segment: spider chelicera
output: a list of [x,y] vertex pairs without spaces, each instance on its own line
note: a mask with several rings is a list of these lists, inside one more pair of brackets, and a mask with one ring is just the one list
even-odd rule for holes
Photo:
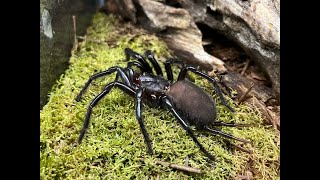
[[[125,52],[127,61],[132,57],[137,60],[126,63],[127,67],[123,68],[118,66],[114,66],[102,72],[92,75],[76,98],[76,101],[79,101],[81,97],[92,81],[97,78],[111,74],[116,72],[116,77],[114,81],[106,85],[101,93],[96,96],[91,102],[87,110],[85,119],[78,142],[80,144],[88,127],[92,110],[101,99],[110,92],[113,87],[117,87],[126,93],[135,98],[136,117],[139,123],[149,154],[153,154],[150,138],[145,127],[142,112],[143,102],[153,107],[162,107],[167,109],[173,114],[180,124],[187,132],[203,153],[213,161],[215,157],[209,153],[201,144],[196,137],[191,129],[190,125],[194,125],[199,130],[206,131],[210,133],[243,142],[248,143],[249,141],[235,137],[222,131],[210,128],[214,126],[245,127],[245,124],[228,123],[216,120],[217,115],[215,103],[211,97],[199,87],[186,79],[187,72],[190,71],[206,79],[212,83],[223,105],[227,107],[230,111],[234,112],[234,109],[229,106],[226,101],[218,84],[215,79],[193,67],[182,62],[169,58],[164,64],[168,80],[165,79],[162,71],[152,52],[147,50],[144,57],[138,53],[126,47]],[[173,75],[171,65],[179,62],[182,66],[176,82],[173,82]],[[155,75],[146,59],[150,61],[156,73]],[[140,72],[134,70],[132,66],[136,66]]]

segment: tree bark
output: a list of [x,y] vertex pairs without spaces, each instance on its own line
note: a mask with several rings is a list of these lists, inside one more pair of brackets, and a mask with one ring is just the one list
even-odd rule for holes
[[174,0],[170,1],[158,0],[126,0],[127,3],[116,3],[120,10],[118,12],[125,18],[138,23],[147,29],[152,31],[164,39],[170,49],[179,57],[186,62],[199,65],[208,71],[221,73],[226,71],[223,61],[205,52],[202,45],[202,34],[195,23],[207,24],[213,31],[217,31],[238,44],[260,67],[272,82],[272,87],[274,95],[280,103],[280,0]]

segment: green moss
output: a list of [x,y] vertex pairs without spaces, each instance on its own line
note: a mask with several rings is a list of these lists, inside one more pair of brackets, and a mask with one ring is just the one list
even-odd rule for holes
[[[234,121],[240,123],[253,123],[259,126],[242,129],[223,127],[222,130],[241,138],[253,141],[252,145],[243,145],[253,151],[252,154],[231,150],[223,138],[198,134],[199,141],[217,158],[214,164],[203,154],[192,140],[180,126],[171,114],[164,110],[145,107],[144,112],[146,127],[150,135],[154,151],[154,156],[149,155],[137,121],[135,117],[134,100],[116,88],[96,105],[93,111],[89,128],[81,145],[77,145],[77,138],[82,127],[87,107],[94,96],[98,94],[106,84],[114,79],[115,75],[95,80],[84,95],[80,102],[76,102],[74,99],[90,76],[96,72],[104,70],[115,65],[126,66],[125,56],[123,51],[125,47],[130,47],[142,54],[146,48],[156,52],[156,58],[167,57],[170,53],[164,43],[152,35],[143,32],[123,33],[130,26],[121,24],[112,16],[107,16],[99,13],[94,17],[92,27],[88,28],[87,39],[80,46],[79,50],[70,58],[70,67],[53,88],[49,101],[40,112],[41,124],[40,147],[40,173],[41,179],[143,179],[150,178],[155,180],[158,174],[161,179],[232,179],[251,170],[255,179],[279,179],[279,155],[278,137],[273,129],[262,125],[262,118],[258,111],[245,105],[238,105],[228,98],[229,103],[233,106],[238,113],[232,114],[226,109],[215,96],[210,84],[200,78],[196,78],[196,84],[207,89],[217,102],[217,108],[219,115],[219,120],[227,122]],[[153,164],[155,160],[161,160],[183,165],[187,155],[189,158],[189,165],[196,168],[200,168],[203,173],[199,175],[185,173]],[[97,39],[108,43],[108,45],[91,41],[88,39]]]

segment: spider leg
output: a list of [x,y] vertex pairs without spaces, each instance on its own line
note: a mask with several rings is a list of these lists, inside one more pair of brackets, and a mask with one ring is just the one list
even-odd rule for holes
[[141,63],[136,61],[131,61],[133,62],[128,62],[127,67],[126,66],[125,70],[127,73],[129,80],[131,84],[131,86],[134,86],[134,82],[133,84],[134,80],[133,78],[134,74],[134,70],[131,68],[134,66],[138,67],[140,69],[141,73],[146,72],[145,68],[143,67]]
[[147,146],[149,154],[152,155],[153,153],[152,147],[151,145],[151,141],[144,124],[142,113],[143,107],[142,101],[143,89],[138,89],[136,93],[136,103],[135,101],[136,109],[136,117],[138,121],[142,132],[145,140],[145,142]]
[[123,83],[119,82],[113,82],[108,84],[107,84],[102,92],[99,94],[93,99],[88,107],[86,114],[85,120],[79,137],[78,142],[80,144],[88,127],[93,107],[97,106],[96,105],[103,97],[109,93],[112,88],[113,87],[117,87],[121,89],[123,91],[132,96],[136,95],[134,89],[127,85]]
[[184,65],[183,64],[183,62],[181,61],[175,60],[171,58],[167,59],[165,63],[164,62],[166,72],[167,74],[167,79],[172,82],[173,80],[173,76],[172,69],[171,65],[175,63],[180,64]]
[[220,75],[219,79],[220,77],[219,81],[219,85],[220,83],[226,90],[228,94],[231,94],[232,90],[231,88],[227,86],[225,82],[220,79],[222,79],[222,75]]
[[169,59],[164,63],[167,76],[167,79],[172,82],[173,82],[173,75],[172,71],[171,64],[172,59]]
[[129,48],[125,48],[124,52],[125,50],[125,53],[127,62],[130,58],[130,56],[138,60],[142,65],[146,71],[147,72],[151,73],[152,74],[153,74],[152,69],[145,59],[138,53],[134,51]]
[[119,76],[120,77],[123,83],[129,86],[130,86],[132,85],[129,77],[128,76],[127,72],[126,74],[127,70],[128,69],[124,69],[120,67],[117,69],[117,72],[115,81],[118,81]]
[[100,77],[108,75],[114,73],[116,70],[117,72],[116,81],[118,78],[118,76],[120,76],[122,80],[126,85],[130,85],[131,84],[128,78],[125,73],[123,68],[116,66],[114,66],[105,71],[101,72],[98,73],[91,76],[82,89],[78,95],[77,94],[76,101],[79,101],[81,97],[84,93],[92,81]]
[[245,143],[249,143],[251,142],[244,139],[238,138],[234,136],[223,132],[218,130],[212,129],[211,129],[208,127],[204,127],[204,130],[206,130],[211,133],[213,134],[217,134],[224,137],[231,139],[232,139]]
[[133,62],[128,62],[127,67],[127,68],[131,68],[130,69],[134,66],[137,66],[141,71],[142,72],[147,72],[145,68],[140,62],[132,61]]
[[201,144],[196,137],[193,132],[189,125],[182,119],[173,107],[173,106],[170,100],[165,96],[164,96],[162,100],[163,100],[164,105],[171,111],[178,121],[191,137],[195,143],[199,146],[200,150],[208,157],[212,160],[215,160],[214,156],[209,153]]
[[[134,70],[130,68],[127,67],[124,69],[127,74],[126,74],[130,82],[130,86],[133,87],[134,87],[133,80]],[[114,80],[117,81],[117,80],[118,79]],[[117,75],[118,77],[118,74]]]
[[153,66],[156,71],[157,75],[163,76],[163,73],[158,63],[155,59],[154,55],[150,50],[146,50],[148,51],[145,51],[145,56],[149,59]]
[[219,121],[215,121],[213,125],[214,126],[220,126],[235,127],[250,127],[255,125],[252,124],[244,124],[230,123]]
[[181,70],[178,77],[178,80],[184,80],[187,74],[187,72],[188,70],[193,72],[193,73],[197,74],[206,79],[212,83],[213,83],[215,89],[223,105],[227,107],[231,112],[235,112],[235,110],[231,107],[228,104],[222,93],[222,91],[219,86],[215,79],[204,73],[198,70],[194,67],[186,65],[185,65]]

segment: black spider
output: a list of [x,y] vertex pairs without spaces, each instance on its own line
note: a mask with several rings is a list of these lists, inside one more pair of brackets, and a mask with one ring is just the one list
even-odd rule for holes
[[[198,70],[194,67],[172,59],[168,59],[164,64],[168,80],[164,79],[162,71],[150,50],[146,51],[145,55],[153,65],[157,75],[153,73],[151,68],[146,59],[136,52],[126,47],[125,51],[127,62],[132,57],[139,61],[129,61],[126,68],[116,66],[112,67],[105,71],[92,75],[76,98],[76,101],[79,101],[81,97],[92,81],[97,78],[117,72],[115,81],[107,84],[101,93],[94,98],[88,107],[84,124],[78,142],[80,144],[88,127],[92,109],[104,96],[108,94],[113,87],[117,87],[126,93],[135,98],[136,117],[138,121],[144,137],[149,153],[153,154],[150,138],[145,127],[142,115],[142,110],[143,102],[154,107],[160,106],[169,109],[173,114],[181,125],[193,139],[203,153],[207,155],[210,159],[214,160],[214,157],[200,144],[189,125],[195,125],[197,129],[220,135],[229,138],[247,143],[248,141],[238,138],[215,129],[211,129],[210,126],[228,126],[232,127],[241,126],[247,126],[244,124],[239,124],[216,121],[216,106],[212,98],[200,88],[191,82],[185,79],[189,70],[213,83],[216,92],[220,98],[223,105],[227,107],[230,111],[235,112],[227,103],[223,95],[219,86],[215,80],[208,75]],[[173,76],[171,66],[174,63],[181,63],[182,67],[176,82],[173,82]],[[134,65],[142,71],[140,73],[132,69]],[[119,76],[121,81],[119,81]]]

